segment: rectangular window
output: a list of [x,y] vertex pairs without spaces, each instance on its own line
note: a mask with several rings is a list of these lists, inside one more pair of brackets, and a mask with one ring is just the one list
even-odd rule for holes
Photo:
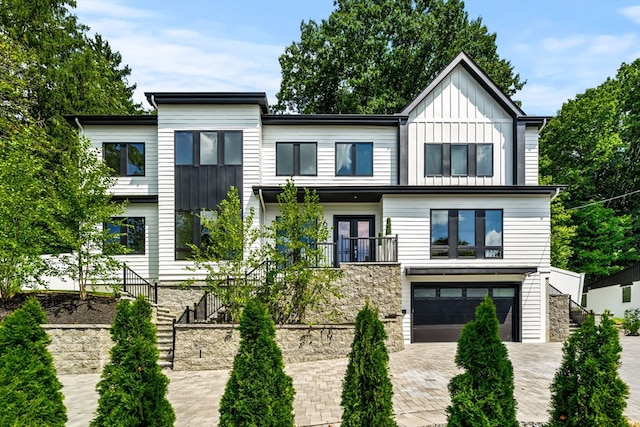
[[476,176],[493,176],[493,144],[475,144],[476,154]]
[[176,247],[176,260],[185,260],[189,258],[191,253],[191,248],[187,245],[195,243],[194,234],[194,223],[196,218],[193,212],[189,211],[176,211],[175,224],[176,239],[175,237]]
[[[114,255],[123,254],[145,254],[145,217],[130,217],[128,218],[113,218],[113,222],[104,224],[105,231],[115,236],[106,243],[110,248],[106,250]],[[127,249],[126,251],[121,250],[123,247]]]
[[336,143],[336,176],[373,176],[373,143],[339,143]]
[[175,164],[179,166],[208,166],[215,165],[219,166],[230,165],[242,165],[242,131],[175,131]]
[[627,287],[622,287],[622,302],[625,303],[630,303],[631,301],[631,286],[625,286]]
[[503,254],[503,214],[502,210],[431,210],[431,258],[502,258]]
[[425,176],[443,176],[443,144],[425,144]]
[[112,176],[145,176],[145,148],[144,143],[103,143],[103,158],[106,165],[113,171]]
[[468,146],[465,144],[452,144],[450,148],[451,148],[451,176],[468,176]]
[[276,143],[276,175],[281,176],[317,176],[317,143]]
[[424,153],[424,172],[425,176],[493,176],[493,144],[487,143],[452,144],[426,143]]

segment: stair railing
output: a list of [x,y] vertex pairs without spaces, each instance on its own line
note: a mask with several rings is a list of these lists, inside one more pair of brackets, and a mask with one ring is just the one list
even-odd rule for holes
[[156,283],[152,284],[125,265],[123,268],[123,292],[125,292],[136,298],[141,295],[149,302],[153,304],[157,304],[158,298],[158,286]]
[[[569,297],[569,318],[575,322],[576,324],[581,325],[586,319],[590,312]],[[554,285],[549,284],[549,293],[552,295],[563,295],[564,293],[553,286]]]

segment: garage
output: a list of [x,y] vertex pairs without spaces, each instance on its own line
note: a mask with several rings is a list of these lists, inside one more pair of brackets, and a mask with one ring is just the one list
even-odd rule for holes
[[496,306],[496,310],[500,326],[500,336],[503,341],[518,341],[519,309],[519,283],[475,283],[471,285],[467,283],[414,283],[412,285],[412,342],[452,342],[457,341],[463,326],[475,317],[475,310],[486,294],[490,295]]

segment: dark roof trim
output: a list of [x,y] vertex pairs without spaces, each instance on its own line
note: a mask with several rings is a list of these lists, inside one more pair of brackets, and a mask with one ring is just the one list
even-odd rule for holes
[[410,276],[435,276],[458,275],[525,275],[525,274],[537,272],[537,267],[489,267],[467,268],[462,267],[456,268],[435,268],[419,266],[417,267],[407,267],[405,271],[405,275]]
[[260,106],[263,114],[268,114],[269,110],[266,93],[262,92],[144,92],[149,103],[155,107],[157,104],[256,104]]
[[125,202],[133,204],[140,203],[158,203],[158,195],[112,195],[112,201],[119,203]]
[[369,115],[347,114],[321,114],[317,115],[264,115],[261,122],[265,125],[358,125],[381,126],[398,126],[407,122],[408,116],[404,115]]
[[157,115],[130,115],[126,116],[122,115],[87,115],[85,116],[64,116],[68,123],[74,126],[77,126],[76,118],[81,125],[142,125],[157,126]]
[[[392,185],[390,186],[312,186],[306,187],[311,191],[315,190],[319,196],[321,202],[379,202],[383,195],[476,195],[481,196],[490,195],[545,195],[552,196],[567,186],[434,186]],[[276,197],[283,189],[279,186],[253,186],[254,195],[261,195],[265,203],[273,203],[277,201]],[[301,201],[304,194],[304,188],[298,188],[298,197]]]
[[524,123],[527,125],[537,125],[539,128],[545,126],[552,118],[552,116],[525,116],[523,117],[518,117],[517,121],[520,123]]
[[595,281],[583,287],[585,292],[591,289],[595,289],[619,285],[627,285],[640,280],[640,262],[626,269]]
[[513,117],[525,116],[524,111],[507,96],[479,66],[465,53],[461,52],[448,66],[437,75],[434,79],[415,99],[412,103],[403,110],[402,114],[408,114],[439,84],[459,65],[460,65],[475,78],[482,87]]

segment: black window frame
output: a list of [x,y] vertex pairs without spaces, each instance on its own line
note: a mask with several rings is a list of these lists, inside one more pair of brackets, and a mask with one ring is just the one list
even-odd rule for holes
[[[201,208],[203,209],[181,210],[176,210],[174,220],[174,241],[175,245],[174,252],[174,258],[178,261],[190,261],[189,257],[193,251],[191,247],[187,246],[178,246],[178,219],[179,213],[184,212],[189,213],[191,217],[192,228],[191,233],[191,241],[187,244],[192,244],[204,250],[206,241],[210,236],[208,230],[204,226],[201,218],[205,212],[213,212],[215,216],[217,212],[213,209]],[[182,258],[177,255],[180,254],[186,254],[186,257]]]
[[[373,142],[336,142],[334,151],[335,157],[335,176],[344,176],[348,177],[355,176],[374,176],[374,146]],[[351,173],[339,173],[338,164],[338,145],[342,145],[345,144],[351,145],[351,152],[352,164]],[[371,173],[358,173],[357,164],[358,166],[357,149],[357,145],[366,145],[371,146],[371,163],[370,167]]]
[[[113,217],[111,222],[107,223],[103,223],[103,229],[108,230],[110,229],[110,225],[114,225],[119,226],[118,236],[119,244],[128,249],[128,252],[115,252],[111,255],[146,255],[146,217],[140,217],[130,216],[128,217]],[[135,247],[130,247],[130,236],[131,231],[136,225],[131,222],[141,222],[142,236],[142,251],[137,251]]]
[[[494,168],[494,143],[424,143],[423,156],[423,173],[425,177],[493,177],[495,173]],[[467,162],[467,172],[463,174],[453,174],[451,169],[452,159],[452,147],[466,146]],[[481,147],[487,147],[491,148],[490,168],[491,170],[489,174],[477,173],[479,160],[478,151]],[[427,170],[427,165],[428,147],[435,147],[433,146],[441,147],[440,152],[440,173]]]
[[[140,177],[146,175],[146,148],[144,142],[102,142],[102,155],[103,161],[113,172],[110,176],[119,177]],[[131,145],[142,145],[142,153],[143,159],[142,172],[141,174],[137,173],[129,174],[128,169],[129,149],[127,147]],[[107,152],[106,148],[108,145],[119,146],[119,152],[120,156],[118,168],[117,170],[107,164]]]
[[629,286],[631,285],[621,286],[622,292],[622,303],[630,303],[631,301],[631,292],[632,294],[631,288],[633,287]]
[[[318,165],[317,142],[295,142],[281,141],[276,143],[276,176],[317,176],[318,169]],[[311,174],[305,174],[301,173],[301,162],[300,149],[301,145],[313,145],[315,148],[315,159],[314,157],[315,166],[314,164],[315,173]],[[293,157],[292,161],[293,169],[292,173],[283,173],[279,172],[278,151],[278,147],[283,147],[286,145],[293,145]]]
[[[501,209],[432,209],[430,212],[430,259],[503,259],[504,255],[504,211]],[[498,246],[490,246],[485,244],[487,212],[500,212],[502,227],[502,245]],[[462,245],[458,242],[459,230],[459,211],[469,211],[474,212],[474,227],[475,242],[471,245]],[[448,245],[438,245],[434,244],[433,234],[434,212],[447,212],[447,233]],[[475,255],[459,255],[464,251],[473,251]],[[496,251],[496,256],[488,256],[489,251]]]
[[[174,130],[174,165],[186,167],[213,166],[243,166],[243,145],[244,141],[243,136],[243,130]],[[201,133],[217,133],[217,160],[215,164],[211,163],[201,163]],[[177,163],[177,145],[176,147],[178,133],[192,134],[191,145],[192,159],[191,163]],[[240,134],[240,163],[227,163],[225,156],[226,144],[226,136],[230,134]]]

